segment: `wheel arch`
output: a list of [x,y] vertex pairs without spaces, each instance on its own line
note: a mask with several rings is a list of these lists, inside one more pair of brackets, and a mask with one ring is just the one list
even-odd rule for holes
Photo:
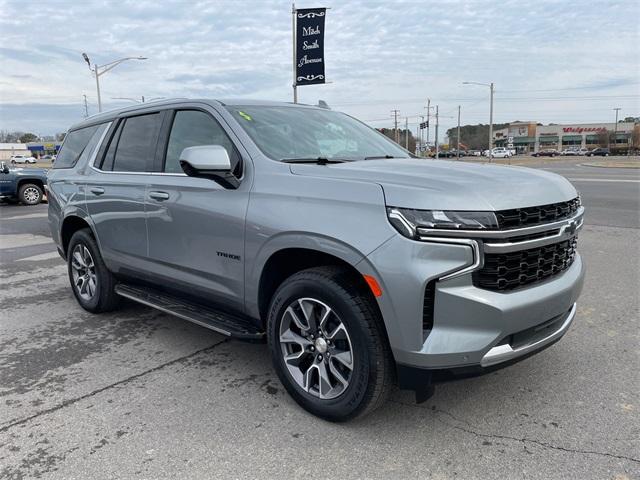
[[351,272],[357,282],[370,291],[362,274],[355,265],[365,256],[351,247],[323,239],[324,248],[320,248],[316,242],[296,242],[289,245],[281,245],[277,248],[270,248],[268,252],[264,252],[260,259],[256,262],[258,266],[253,276],[253,288],[246,293],[253,293],[253,301],[248,302],[248,313],[260,319],[264,323],[267,317],[270,300],[280,284],[292,275],[305,269],[322,266],[340,266]]
[[28,184],[34,184],[38,186],[42,191],[44,194],[45,192],[45,184],[42,179],[36,178],[20,178],[17,180],[16,189],[16,194],[19,194],[20,189],[23,185]]
[[69,243],[74,233],[82,229],[86,228],[90,229],[91,233],[99,247],[99,242],[93,227],[87,217],[77,212],[65,216],[65,217],[61,225],[60,232],[60,245],[63,251],[65,260]]

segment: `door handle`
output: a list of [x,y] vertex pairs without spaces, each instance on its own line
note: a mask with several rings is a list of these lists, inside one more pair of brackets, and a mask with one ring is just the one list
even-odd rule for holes
[[91,187],[90,190],[90,192],[96,195],[101,195],[105,193],[105,192],[104,188],[98,187]]
[[150,192],[149,193],[149,197],[156,200],[161,201],[169,199],[170,195],[166,192],[156,191],[152,191]]

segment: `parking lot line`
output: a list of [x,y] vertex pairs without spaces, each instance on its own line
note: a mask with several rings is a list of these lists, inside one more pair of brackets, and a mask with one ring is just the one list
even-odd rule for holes
[[17,261],[39,261],[52,259],[56,258],[60,258],[60,257],[57,251],[55,252],[49,252],[32,256],[16,260]]
[[29,214],[21,215],[17,215],[6,217],[0,217],[3,220],[7,220],[26,219],[43,218],[47,218],[49,214],[45,213],[33,213]]
[[4,249],[37,245],[48,244],[52,244],[51,238],[42,235],[26,234],[7,234],[3,235],[0,235],[0,249]]
[[640,180],[628,179],[616,179],[594,178],[573,178],[567,177],[567,179],[571,181],[582,182],[601,182],[624,183],[640,183]]

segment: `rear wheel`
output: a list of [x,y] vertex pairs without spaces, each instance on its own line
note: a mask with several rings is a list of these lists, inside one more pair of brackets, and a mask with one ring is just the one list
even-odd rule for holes
[[38,185],[34,184],[25,184],[20,187],[19,192],[19,199],[23,204],[28,205],[37,205],[42,201],[43,193],[42,189]]
[[73,292],[78,302],[84,309],[93,313],[99,313],[113,310],[119,305],[120,297],[115,293],[114,289],[116,282],[114,277],[104,263],[94,238],[89,229],[83,229],[74,233],[69,244],[67,253],[68,273]]
[[316,415],[331,421],[345,421],[370,412],[383,404],[394,382],[393,361],[381,318],[370,292],[353,278],[352,273],[340,267],[320,267],[302,271],[288,278],[279,288],[272,299],[268,320],[268,342],[276,372],[288,392],[303,408]]

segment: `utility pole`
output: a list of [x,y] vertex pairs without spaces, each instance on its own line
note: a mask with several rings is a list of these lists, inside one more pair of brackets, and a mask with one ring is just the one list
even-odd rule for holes
[[457,134],[457,160],[460,160],[460,123],[461,107],[459,104],[458,109],[458,115]]
[[87,96],[83,94],[84,100],[85,118],[89,117],[88,116],[88,111]]
[[426,142],[428,146],[429,143],[429,130],[430,126],[429,122],[430,116],[430,100],[428,97],[427,102],[427,108],[426,106],[427,112],[427,126],[426,124],[427,137]]
[[405,149],[408,150],[409,137],[408,118],[407,116],[405,119]]
[[492,162],[493,156],[493,151],[492,153],[493,145],[493,110],[494,88],[494,84],[492,81],[490,84],[490,114],[489,137],[489,162]]
[[416,155],[422,156],[421,151],[421,143],[420,136],[421,132],[420,125],[419,123],[416,128]]
[[618,107],[613,109],[616,113],[615,123],[614,130],[614,147],[617,147],[617,135],[618,117],[618,113],[621,108]]
[[399,144],[398,120],[398,118],[399,110],[396,109],[391,111],[394,116],[394,138],[395,142]]
[[439,105],[436,105],[435,109],[436,111],[435,115],[436,119],[435,134],[435,157],[437,160],[438,156],[439,150],[438,138],[439,118]]

